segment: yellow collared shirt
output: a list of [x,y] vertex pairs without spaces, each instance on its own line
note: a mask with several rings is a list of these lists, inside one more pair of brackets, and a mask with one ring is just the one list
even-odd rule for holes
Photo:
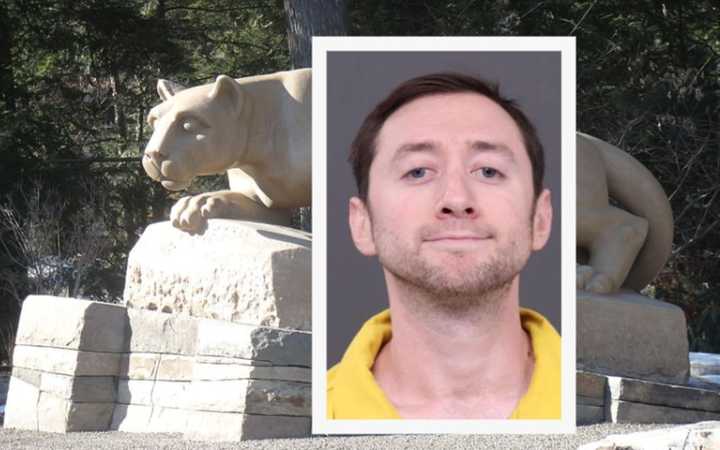
[[[327,372],[327,413],[329,419],[401,419],[399,415],[376,382],[371,370],[377,355],[382,347],[391,338],[391,326],[390,311],[386,310],[369,319],[360,330],[351,343],[341,361]],[[522,328],[529,334],[535,358],[535,365],[528,390],[518,403],[510,418],[515,419],[561,419],[561,341],[556,329],[540,314],[530,309],[520,308]]]

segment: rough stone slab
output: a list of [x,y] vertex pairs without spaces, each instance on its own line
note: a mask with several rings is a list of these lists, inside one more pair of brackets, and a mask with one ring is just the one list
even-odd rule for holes
[[255,380],[227,380],[225,381],[193,381],[187,399],[186,409],[255,414],[305,416],[311,416],[311,384],[279,381]]
[[38,413],[37,406],[40,393],[39,388],[39,378],[37,385],[15,376],[15,369],[13,369],[5,412],[4,423],[4,427],[37,431],[38,429]]
[[200,320],[198,325],[197,355],[242,358],[262,361],[281,366],[297,366],[310,367],[311,361],[311,334],[307,332],[255,326],[214,320]]
[[195,357],[196,363],[222,365],[241,365],[264,366],[272,366],[269,362],[265,361],[261,361],[244,358],[223,357],[215,356],[209,356],[199,355]]
[[607,295],[592,294],[577,290],[577,367],[582,370],[636,378],[675,383],[683,383],[689,374],[687,330],[684,313],[679,307],[629,292]]
[[157,380],[191,380],[193,376],[194,357],[174,355],[161,355],[157,375]]
[[577,450],[615,450],[619,449],[628,450],[689,449],[699,449],[712,450],[720,448],[720,422],[701,422],[696,424],[677,427],[625,434],[611,435],[602,440],[583,445]]
[[152,405],[152,391],[155,381],[153,380],[118,379],[117,396],[117,404],[138,405]]
[[55,347],[98,352],[124,352],[127,317],[127,309],[117,305],[70,298],[47,296],[28,296],[24,301],[19,321],[16,344]]
[[87,431],[104,431],[109,428],[114,407],[114,403],[84,403],[63,399],[45,392],[41,392],[38,404],[38,426],[40,431],[60,432]]
[[109,429],[126,432],[148,432],[148,426],[152,412],[152,406],[126,404],[115,404],[111,423]]
[[606,413],[607,420],[614,423],[640,423],[644,424],[657,423],[665,423],[682,424],[702,421],[715,420],[720,420],[720,413],[715,413],[706,411],[678,408],[615,400],[612,400],[609,409]]
[[578,371],[576,374],[576,391],[578,396],[590,397],[604,399],[605,393],[605,389],[607,382],[607,377],[604,375]]
[[12,377],[20,379],[27,383],[31,384],[39,389],[41,383],[41,379],[43,372],[39,370],[27,369],[16,366],[12,370]]
[[183,408],[188,400],[188,391],[190,388],[190,382],[186,381],[164,381],[142,380],[132,380],[120,379],[118,382],[118,392],[117,403],[122,404],[153,405],[176,408]]
[[577,404],[580,405],[600,406],[604,406],[604,399],[602,398],[589,397],[581,396],[577,396],[576,399]]
[[120,361],[119,376],[123,378],[143,380],[153,380],[156,378],[161,354],[155,353],[131,353],[122,355]]
[[193,380],[221,380],[244,379],[258,379],[290,381],[311,382],[311,372],[310,368],[298,367],[269,366],[258,366],[242,364],[216,364],[196,362],[194,366],[193,376]]
[[615,377],[608,377],[609,392],[613,400],[622,400],[632,402],[712,412],[720,413],[720,392],[686,386],[673,385],[640,380]]
[[128,308],[139,308],[274,327],[307,330],[311,329],[311,240],[309,234],[281,226],[232,220],[210,219],[205,233],[193,235],[176,229],[168,221],[149,225],[129,255],[124,298]]
[[195,355],[195,345],[197,338],[197,320],[193,318],[174,314],[168,314],[155,311],[151,311],[128,308],[128,325],[127,336],[129,352],[134,353],[155,353],[189,355]]
[[577,425],[585,425],[599,423],[604,422],[605,418],[605,412],[604,407],[600,406],[596,406],[583,404],[576,404],[576,419]]
[[720,375],[720,354],[696,352],[689,352],[690,368],[690,372],[691,376]]
[[61,374],[81,376],[85,375],[94,376],[117,376],[119,372],[121,353],[100,353],[58,348],[25,346],[16,344],[13,355],[13,364],[17,367]]
[[109,376],[73,376],[50,373],[42,373],[41,378],[40,390],[43,392],[48,392],[60,398],[71,400],[78,402],[85,402],[106,403],[115,401],[115,377]]
[[165,433],[181,433],[187,431],[188,427],[188,422],[194,412],[186,410],[138,405],[127,405],[117,404],[115,408],[110,429],[126,432],[137,432],[146,433],[150,432]]
[[311,430],[311,417],[272,416],[243,414],[235,413],[224,413],[201,411],[195,411],[184,435],[186,439],[198,440],[231,441],[272,438],[289,438],[310,436]]

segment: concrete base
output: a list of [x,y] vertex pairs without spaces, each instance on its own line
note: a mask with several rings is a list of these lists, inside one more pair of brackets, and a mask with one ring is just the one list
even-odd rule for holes
[[611,295],[601,295],[577,290],[577,370],[669,383],[686,384],[689,372],[687,329],[684,313],[679,307],[630,292],[623,292]]

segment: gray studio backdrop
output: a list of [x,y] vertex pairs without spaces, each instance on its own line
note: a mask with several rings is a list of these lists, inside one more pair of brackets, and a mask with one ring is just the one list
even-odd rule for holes
[[327,52],[327,231],[327,363],[329,368],[340,360],[346,348],[365,320],[387,307],[387,296],[383,274],[376,258],[367,258],[358,253],[351,240],[348,224],[348,199],[357,193],[350,165],[347,161],[350,145],[365,116],[398,84],[413,77],[441,71],[455,71],[499,83],[501,94],[515,100],[535,125],[545,149],[546,166],[545,186],[551,189],[554,215],[551,239],[544,250],[533,255],[521,276],[521,305],[535,309],[545,315],[560,332],[561,302],[560,240],[561,106],[561,52],[344,52]]

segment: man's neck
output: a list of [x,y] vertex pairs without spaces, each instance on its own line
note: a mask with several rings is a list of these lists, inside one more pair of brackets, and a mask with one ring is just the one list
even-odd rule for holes
[[419,294],[389,284],[392,327],[392,338],[380,351],[372,370],[378,383],[403,418],[508,418],[527,389],[534,367],[530,339],[521,327],[518,303],[518,278],[507,289],[497,292],[500,298],[488,298],[494,305],[482,304],[460,314],[453,314],[445,306],[434,311],[427,309],[428,301],[420,302],[406,296]]

